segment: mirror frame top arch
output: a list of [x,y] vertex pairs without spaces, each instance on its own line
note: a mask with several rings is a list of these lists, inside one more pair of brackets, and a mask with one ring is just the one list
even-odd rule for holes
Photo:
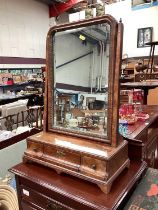
[[[44,121],[44,131],[47,132],[59,133],[77,137],[81,137],[87,139],[95,140],[104,142],[109,144],[114,147],[118,145],[120,140],[118,132],[118,122],[119,116],[118,112],[119,108],[119,80],[121,63],[122,49],[123,29],[123,25],[120,21],[119,24],[112,16],[108,15],[103,16],[94,18],[76,22],[65,24],[60,25],[56,25],[50,29],[47,36],[46,49],[46,77],[45,84]],[[85,27],[97,24],[102,24],[107,22],[110,26],[110,41],[109,62],[108,85],[108,114],[107,139],[101,136],[90,134],[86,134],[79,131],[71,130],[67,130],[60,127],[53,127],[54,113],[54,99],[53,101],[54,95],[54,64],[53,57],[54,53],[52,41],[55,33],[68,30]]]

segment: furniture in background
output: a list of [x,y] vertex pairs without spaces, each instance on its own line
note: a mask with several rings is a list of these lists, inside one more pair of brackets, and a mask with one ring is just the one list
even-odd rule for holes
[[149,81],[153,82],[151,81],[157,81],[158,79],[158,73],[149,73],[147,74],[143,73],[141,74],[135,74],[135,80],[134,81],[136,82]]
[[[13,113],[9,115],[1,117],[0,121],[1,127],[0,132],[1,136],[0,143],[0,149],[2,149],[18,142],[22,140],[27,138],[29,136],[37,133],[41,131],[43,127],[43,107],[38,106],[36,107],[32,107],[25,109],[27,110],[20,111],[15,114],[16,113]],[[3,109],[3,112],[7,110],[8,110],[6,107],[4,111]],[[11,110],[11,106],[9,109],[10,110]],[[10,136],[8,139],[7,136]],[[3,124],[3,128],[2,126]]]
[[157,98],[158,90],[158,86],[157,88],[151,89],[149,91],[148,98],[147,99],[148,105],[158,105],[158,96]]
[[156,42],[149,42],[145,44],[149,46],[150,46],[150,52],[149,56],[148,65],[147,74],[148,72],[149,68],[150,69],[150,73],[153,73],[151,72],[155,71],[154,64],[154,58],[155,46],[158,45],[158,41],[154,41]]
[[[154,81],[158,79],[158,58],[155,54],[155,57],[150,51],[150,55],[147,57],[139,57],[127,58],[122,60],[122,67],[120,79],[120,83],[131,82],[138,82],[151,80]],[[140,72],[137,72],[136,69],[140,69]],[[152,47],[155,45],[151,45]],[[153,50],[152,51],[153,53]]]
[[134,160],[139,161],[143,160],[147,162],[148,166],[148,167],[157,168],[158,170],[158,106],[142,106],[143,112],[148,113],[150,118],[144,121],[139,121],[137,122],[133,125],[128,125],[127,134],[124,135],[124,137],[128,142],[128,152],[130,160]]
[[[144,92],[144,104],[147,104],[147,97],[149,96],[150,90],[156,88],[158,84],[158,57],[154,55],[154,46],[157,45],[157,42],[152,42],[148,44],[152,46],[150,52],[149,57],[143,57],[127,58],[122,60],[122,70],[120,78],[121,88],[121,95],[120,99],[121,103],[125,102],[127,103],[128,99],[126,92],[127,93],[129,89],[142,89]],[[149,104],[151,104],[150,101]]]
[[6,130],[4,129],[9,128],[9,124],[6,123],[6,118],[9,118],[9,116],[13,116],[12,119],[14,125],[13,126],[13,130],[15,125],[16,126],[17,123],[21,124],[23,120],[26,116],[26,114],[23,116],[19,114],[18,119],[17,118],[17,114],[20,113],[26,113],[28,100],[26,99],[24,100],[19,100],[15,102],[6,104],[5,105],[1,105],[0,108],[0,120],[1,124],[0,126],[1,130]]
[[[158,87],[158,81],[145,81],[143,82],[133,82],[121,83],[121,89],[127,89],[125,90],[130,89],[142,89],[144,91],[144,95],[143,104],[147,105],[147,101],[148,93],[150,89],[154,89],[154,88]],[[121,101],[121,98],[120,99]]]
[[[16,110],[16,114],[12,112],[12,115],[6,115],[2,117],[1,116],[0,123],[1,127],[0,128],[0,163],[1,161],[0,177],[4,177],[8,172],[8,168],[22,161],[22,156],[26,148],[26,138],[31,135],[38,133],[42,130],[43,124],[43,107],[38,106],[35,107],[29,108],[23,107],[25,111],[20,111],[17,107]],[[3,109],[3,114],[7,112],[7,107],[5,107],[4,111]],[[10,111],[12,110],[13,111],[10,106]],[[3,131],[2,128],[2,124],[3,126]]]

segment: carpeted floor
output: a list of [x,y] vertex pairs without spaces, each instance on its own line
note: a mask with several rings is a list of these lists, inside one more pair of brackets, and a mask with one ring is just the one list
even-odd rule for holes
[[149,168],[134,192],[130,198],[124,209],[125,210],[158,210],[158,170],[156,169]]

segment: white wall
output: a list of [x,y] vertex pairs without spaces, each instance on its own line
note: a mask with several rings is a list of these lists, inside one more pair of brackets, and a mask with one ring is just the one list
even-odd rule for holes
[[[56,69],[56,82],[75,85],[88,87],[89,85],[89,77],[90,71],[91,65],[90,67],[91,59],[91,55],[86,56],[61,67]],[[64,63],[83,55],[91,51],[91,47],[88,43],[87,46],[83,45],[79,39],[80,38],[76,38],[76,36],[69,34],[64,34],[66,35],[61,35],[57,37],[55,41],[56,45],[56,51],[55,49],[56,55],[56,66],[58,66]]]
[[[137,48],[137,29],[140,28],[149,27],[153,27],[153,41],[158,41],[158,6],[151,7],[149,8],[132,11],[131,6],[131,0],[125,0],[127,1],[122,1],[117,3],[111,4],[106,6],[105,11],[106,14],[110,14],[116,18],[119,21],[121,17],[123,24],[124,22],[124,32],[123,49],[123,53],[127,53],[129,58],[130,57],[143,56],[148,56],[149,54],[150,49],[149,47],[141,48]],[[158,46],[156,46],[155,53],[155,55],[158,55]]]
[[20,57],[39,58],[45,58],[46,54],[46,37],[49,27],[49,10],[47,5],[38,2],[34,0],[0,0],[0,56]]
[[[100,54],[98,51],[98,47],[90,44],[88,43],[85,45],[82,44],[81,40],[75,36],[70,34],[64,34],[66,35],[62,35],[58,36],[55,40],[56,47],[55,51],[56,53],[56,66],[58,66],[64,63],[76,58],[85,54],[93,51],[93,47],[95,49],[94,54],[94,66],[93,63],[93,54],[88,55],[84,57],[74,61],[68,64],[56,69],[56,82],[61,83],[70,84],[78,86],[90,87],[91,85],[92,71],[93,71],[94,72],[93,77],[93,87],[96,87],[96,78],[97,76],[101,76],[100,63]],[[106,75],[108,65],[109,49],[107,45],[107,49],[105,53],[104,66],[102,74],[104,75],[102,79],[102,83],[104,87],[107,83],[108,75]],[[94,69],[92,70],[93,65]]]
[[22,162],[22,157],[24,153],[24,152],[26,149],[26,140],[22,140],[24,141],[19,142],[4,149],[0,150],[0,177],[4,177],[8,172],[8,169],[17,164],[21,162]]

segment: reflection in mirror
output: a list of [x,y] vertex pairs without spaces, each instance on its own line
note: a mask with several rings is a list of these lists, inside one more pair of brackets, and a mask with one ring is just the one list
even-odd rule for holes
[[108,100],[108,83],[109,61],[109,53],[110,45],[109,41],[110,35],[110,25],[103,23],[105,24],[94,25],[83,28],[76,29],[59,32],[57,32],[53,38],[54,54],[54,112],[53,127],[74,131],[96,135],[101,135],[107,137],[107,124],[108,118],[107,114]]

